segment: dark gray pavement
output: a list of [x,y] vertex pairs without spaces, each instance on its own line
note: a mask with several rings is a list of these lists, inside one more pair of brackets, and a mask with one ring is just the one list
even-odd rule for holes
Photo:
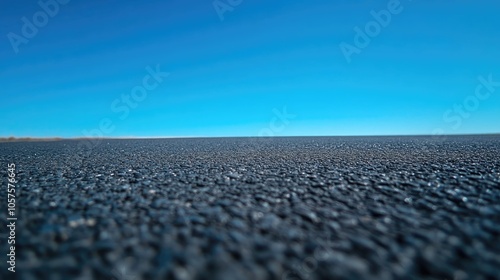
[[0,194],[0,213],[6,225],[6,201],[7,163],[15,162],[18,179],[18,205],[16,278],[6,270],[5,261],[7,251],[6,226],[1,231],[2,279],[107,279],[129,280],[150,279],[472,279],[500,279],[500,136],[455,136],[444,139],[428,137],[318,137],[255,139],[240,138],[127,140],[102,140],[91,150],[81,141],[68,141],[19,143],[0,143],[2,190]]

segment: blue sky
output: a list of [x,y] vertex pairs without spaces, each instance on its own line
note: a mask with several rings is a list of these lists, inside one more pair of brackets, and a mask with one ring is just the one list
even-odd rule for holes
[[[457,133],[500,133],[500,1],[414,1],[311,0],[307,1],[221,0],[215,3],[211,0],[122,1],[41,0],[49,6],[50,15],[35,1],[6,0],[0,3],[0,83],[0,136],[63,137],[101,136],[109,137],[128,136],[231,136],[282,135],[363,135]],[[357,44],[355,26],[365,33],[367,25],[373,27],[368,44]],[[358,50],[347,58],[340,47],[342,43]],[[374,24],[373,12],[391,17]],[[29,30],[23,17],[38,30]],[[159,71],[154,78],[151,71]]]

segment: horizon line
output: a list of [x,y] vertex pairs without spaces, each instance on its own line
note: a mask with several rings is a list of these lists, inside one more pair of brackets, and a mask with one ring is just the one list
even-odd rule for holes
[[349,135],[291,135],[269,136],[127,136],[105,137],[60,137],[56,136],[52,137],[30,137],[0,136],[0,142],[35,142],[56,141],[75,140],[73,141],[82,140],[119,140],[164,139],[192,139],[215,138],[275,138],[298,137],[435,137],[458,136],[500,136],[500,132],[493,133],[474,133],[440,134],[438,135],[434,134],[379,134],[381,135],[373,134]]

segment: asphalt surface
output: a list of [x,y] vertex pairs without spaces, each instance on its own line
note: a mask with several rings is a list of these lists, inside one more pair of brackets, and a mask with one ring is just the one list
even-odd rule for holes
[[1,279],[107,279],[128,280],[151,279],[483,279],[500,279],[500,136],[417,137],[337,137],[250,139],[241,138],[201,139],[103,140],[91,149],[82,141],[66,141],[19,143],[0,143],[1,179],[0,212],[6,224],[6,203],[7,163],[15,162],[17,178],[16,278],[5,266],[7,247],[5,225],[1,227]]

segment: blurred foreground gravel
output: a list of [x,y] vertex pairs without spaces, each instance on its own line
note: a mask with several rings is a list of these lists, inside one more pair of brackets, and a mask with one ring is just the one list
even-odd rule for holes
[[[2,190],[0,194],[2,268],[0,279],[107,279],[128,280],[151,279],[494,279],[500,278],[500,136],[455,136],[444,139],[427,137],[313,137],[258,139],[252,138],[119,140],[102,140],[91,150],[78,140],[23,143],[0,143]],[[18,188],[17,254],[16,277],[6,269],[7,163],[17,164]]]

